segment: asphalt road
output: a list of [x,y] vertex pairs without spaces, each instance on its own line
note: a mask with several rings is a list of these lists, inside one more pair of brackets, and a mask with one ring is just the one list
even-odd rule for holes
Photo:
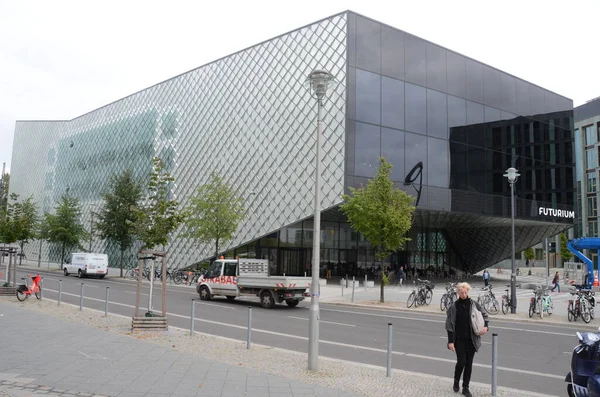
[[[454,354],[446,349],[445,315],[430,314],[326,304],[320,303],[320,355],[335,358],[385,367],[388,323],[393,323],[393,368],[425,373],[452,378],[455,359]],[[492,333],[498,334],[499,347],[498,362],[498,385],[546,394],[565,394],[564,377],[569,369],[572,349],[577,342],[574,327],[554,326],[501,320],[492,316],[489,334],[483,337],[483,345],[475,360],[472,379],[479,382],[491,383],[491,349]],[[252,342],[302,352],[308,351],[308,334],[309,300],[305,301],[293,309],[281,304],[270,310],[261,308],[257,299],[228,301],[224,298],[218,297],[208,302],[200,301],[193,287],[167,286],[169,325],[190,329],[191,298],[195,299],[195,331],[246,341],[248,307],[252,307]],[[65,277],[55,273],[44,273],[44,296],[55,301],[58,296],[58,280],[62,279],[62,302],[79,305],[80,283],[84,283],[84,306],[104,311],[106,287],[110,287],[109,313],[133,316],[137,283],[118,279],[79,279],[73,276]],[[146,311],[148,302],[148,283],[144,282],[142,292],[140,316]],[[154,295],[154,312],[161,312],[160,284],[156,283]]]

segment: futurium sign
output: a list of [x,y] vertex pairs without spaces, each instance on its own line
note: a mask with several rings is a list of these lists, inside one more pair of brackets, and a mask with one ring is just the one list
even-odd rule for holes
[[557,217],[569,218],[574,219],[575,215],[574,211],[565,210],[550,208],[543,207],[539,207],[538,214],[541,215]]

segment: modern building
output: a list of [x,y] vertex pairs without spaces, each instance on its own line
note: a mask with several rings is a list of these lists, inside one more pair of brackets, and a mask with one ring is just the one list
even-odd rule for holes
[[598,172],[600,168],[598,145],[600,138],[600,96],[574,109],[575,146],[576,160],[577,200],[577,217],[575,231],[577,237],[598,237]]
[[[348,10],[243,50],[160,83],[71,120],[59,121],[18,121],[16,125],[10,190],[25,197],[32,195],[47,212],[65,192],[80,199],[84,210],[82,222],[89,225],[93,206],[101,204],[101,194],[111,175],[131,167],[140,179],[150,172],[152,156],[161,157],[176,180],[171,193],[185,206],[197,187],[207,182],[212,171],[220,174],[245,200],[250,213],[224,251],[230,255],[270,258],[275,273],[303,274],[312,258],[315,143],[317,106],[306,85],[307,76],[315,69],[324,69],[334,75],[337,83],[328,91],[323,107],[321,267],[337,274],[366,274],[379,266],[367,241],[352,230],[338,209],[343,194],[368,182],[375,174],[382,155],[393,164],[392,178],[411,195],[422,189],[410,242],[385,262],[413,267],[478,270],[511,256],[511,226],[510,186],[503,173],[513,165],[521,174],[515,185],[517,252],[572,226],[575,194],[573,170],[573,101],[475,60]],[[180,230],[170,237],[169,262],[182,266],[213,256],[213,247],[182,238]],[[403,185],[406,175],[421,162],[423,172],[413,185]],[[114,252],[104,241],[94,240],[92,250]],[[51,247],[43,249],[43,259],[56,257],[56,251]],[[37,249],[36,243],[28,247],[28,255]]]

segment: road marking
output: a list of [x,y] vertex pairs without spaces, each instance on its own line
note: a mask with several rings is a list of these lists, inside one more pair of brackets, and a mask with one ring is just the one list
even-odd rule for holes
[[[326,323],[336,325],[351,327],[356,327],[356,325],[351,324],[334,322],[322,320],[319,320],[319,323]],[[301,320],[309,320],[306,318],[292,316],[288,316],[288,318],[296,319]]]
[[218,307],[224,309],[229,309],[233,310],[237,308],[235,307],[225,305],[221,305],[212,303],[207,303],[203,301],[201,302],[196,301],[199,303],[199,304],[209,306],[213,306]]
[[[527,374],[541,377],[564,380],[564,375],[557,375],[519,369],[498,366],[498,370],[522,374]],[[363,350],[381,353],[388,353],[385,349],[374,348],[324,340],[320,339],[319,343],[349,348],[357,350]],[[397,351],[392,351],[394,355],[423,359],[427,360],[451,363],[455,363],[457,360],[438,357],[420,355],[416,354]],[[288,334],[255,328],[251,331],[301,340],[308,341],[308,337]],[[243,326],[205,319],[206,318],[196,318],[195,321],[201,321],[207,323],[229,327],[243,330],[247,330],[247,326]],[[167,312],[167,315],[182,318],[189,320],[189,316],[172,313]],[[481,368],[491,369],[491,365],[476,363],[472,365]],[[114,302],[110,303],[132,308],[135,306]],[[92,298],[85,298],[103,302],[104,300]],[[68,295],[77,296],[79,295],[65,293]]]

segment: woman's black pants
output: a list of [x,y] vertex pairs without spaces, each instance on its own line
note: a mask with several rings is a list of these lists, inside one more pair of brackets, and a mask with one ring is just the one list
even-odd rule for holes
[[455,350],[457,357],[457,362],[455,368],[454,380],[455,384],[459,383],[461,375],[464,369],[463,382],[463,388],[468,388],[469,386],[472,371],[472,367],[475,350],[472,342],[469,338],[468,340],[456,340],[454,346],[455,344]]

